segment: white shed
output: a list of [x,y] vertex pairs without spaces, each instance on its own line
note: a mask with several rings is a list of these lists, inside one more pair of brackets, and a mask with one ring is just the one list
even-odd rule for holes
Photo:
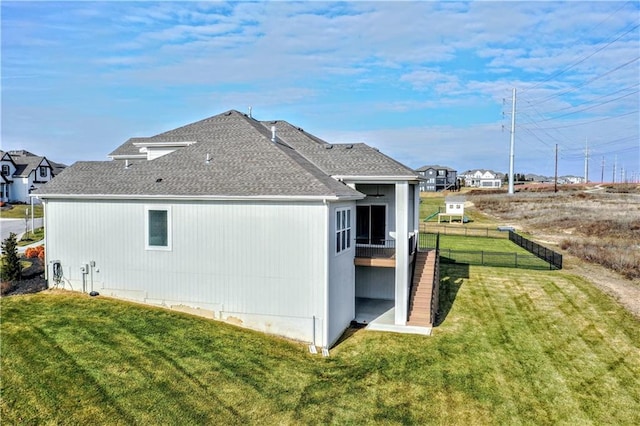
[[462,196],[450,196],[445,198],[445,212],[438,215],[438,223],[440,223],[443,218],[447,218],[450,223],[453,219],[459,217],[460,219],[460,223],[463,223],[464,219],[464,207],[466,199]]

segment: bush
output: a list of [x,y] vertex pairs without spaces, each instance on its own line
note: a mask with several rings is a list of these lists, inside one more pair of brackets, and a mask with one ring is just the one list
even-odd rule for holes
[[15,233],[10,233],[10,236],[2,242],[1,247],[3,257],[4,256],[0,275],[3,281],[13,281],[20,280],[21,276],[21,269],[20,260],[18,255],[16,235]]
[[44,259],[44,247],[45,246],[41,245],[40,246],[27,248],[25,251],[25,256],[28,258],[35,258]]

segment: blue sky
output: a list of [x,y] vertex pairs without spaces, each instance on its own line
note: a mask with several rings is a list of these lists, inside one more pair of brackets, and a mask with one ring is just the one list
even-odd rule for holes
[[559,174],[584,175],[585,144],[589,143],[589,180],[600,181],[604,165],[605,180],[611,181],[615,162],[617,178],[640,179],[640,1],[611,1],[529,2],[232,2],[2,2],[2,97],[1,127],[2,150],[25,149],[67,165],[80,160],[107,160],[107,154],[130,137],[149,136],[231,109],[247,112],[251,105],[254,118],[286,120],[330,142],[365,142],[411,167],[440,163],[461,171],[478,168],[508,171],[512,88],[517,90],[515,146],[515,172],[554,175],[555,144],[559,146]]

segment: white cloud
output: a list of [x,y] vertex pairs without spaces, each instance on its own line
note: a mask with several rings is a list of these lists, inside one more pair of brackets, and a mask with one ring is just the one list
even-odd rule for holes
[[[343,3],[303,2],[220,3],[216,2],[103,3],[25,4],[4,2],[2,6],[3,44],[2,48],[3,144],[46,139],[46,132],[68,136],[55,140],[79,155],[90,155],[81,146],[90,129],[83,126],[88,122],[97,133],[92,142],[108,153],[122,141],[111,130],[102,130],[101,121],[127,134],[167,130],[167,124],[235,108],[240,109],[253,105],[266,115],[286,113],[290,115],[266,118],[300,119],[356,136],[362,128],[373,129],[361,136],[394,157],[411,163],[428,152],[423,163],[431,163],[434,154],[444,157],[436,162],[482,167],[481,162],[502,159],[501,109],[509,113],[512,86],[518,88],[518,124],[524,128],[518,135],[525,153],[520,162],[546,167],[548,146],[560,141],[569,151],[578,149],[586,134],[595,138],[638,138],[638,115],[629,114],[619,121],[589,121],[638,110],[638,98],[632,95],[607,104],[608,94],[639,84],[638,62],[613,70],[639,55],[638,28],[621,37],[638,23],[638,5],[634,2],[352,2]],[[590,102],[596,107],[558,119],[550,119],[559,111],[574,112]],[[570,130],[540,130],[570,122],[587,123]],[[628,149],[632,141],[616,149]],[[99,119],[90,114],[100,110]]]

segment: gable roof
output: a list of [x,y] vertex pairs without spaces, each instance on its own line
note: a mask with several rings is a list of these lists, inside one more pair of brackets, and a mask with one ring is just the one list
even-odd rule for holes
[[52,170],[52,174],[55,175],[62,171],[66,166],[62,164],[49,161],[46,157],[36,155],[26,150],[17,150],[13,151],[5,152],[0,151],[0,156],[3,161],[11,161],[14,165],[16,169],[12,177],[28,177],[30,173],[40,166],[50,167]]
[[415,170],[418,171],[425,171],[430,169],[439,170],[445,170],[453,172],[457,171],[456,170],[446,166],[434,165],[425,165]]
[[68,168],[53,180],[35,192],[44,198],[65,195],[84,196],[144,197],[271,198],[313,198],[358,199],[364,197],[361,193],[330,176],[349,171],[415,178],[415,172],[364,144],[346,145],[331,145],[285,122],[277,122],[276,141],[272,141],[271,122],[260,122],[237,111],[233,110],[150,137],[129,139],[109,155],[113,158],[138,154],[140,150],[136,143],[191,142],[190,144],[153,160],[135,161],[125,165],[125,161],[79,162]]

